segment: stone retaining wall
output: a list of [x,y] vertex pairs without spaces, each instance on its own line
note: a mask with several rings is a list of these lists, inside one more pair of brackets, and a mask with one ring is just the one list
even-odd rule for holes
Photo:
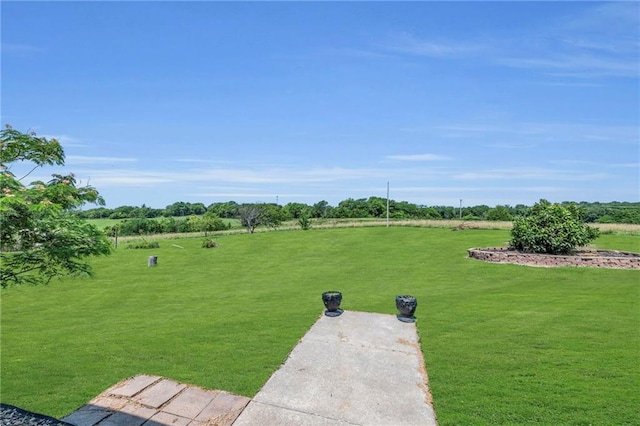
[[531,266],[548,267],[567,266],[612,268],[635,269],[640,269],[640,254],[624,252],[596,251],[579,253],[575,255],[552,255],[524,253],[502,248],[474,248],[468,249],[469,257],[488,262],[518,264]]

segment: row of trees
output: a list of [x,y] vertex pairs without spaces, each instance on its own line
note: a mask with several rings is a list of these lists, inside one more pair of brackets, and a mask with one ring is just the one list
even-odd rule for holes
[[212,214],[208,213],[200,216],[189,216],[183,219],[177,219],[173,217],[150,218],[140,217],[125,219],[117,224],[105,227],[105,232],[110,236],[114,236],[119,235],[123,236],[156,234],[169,233],[180,233],[203,232],[206,236],[209,232],[230,229],[231,225],[230,222],[226,222]]
[[[389,214],[392,219],[449,219],[511,221],[526,215],[531,207],[520,204],[515,206],[501,205],[492,208],[486,205],[463,207],[418,205],[403,201],[389,200]],[[141,207],[123,206],[112,209],[101,207],[77,212],[78,217],[88,219],[106,218],[117,219],[201,216],[206,213],[221,218],[239,218],[241,210],[257,204],[239,204],[234,201],[212,203],[208,207],[201,203],[176,202],[162,209],[155,209],[142,205]],[[379,196],[359,199],[346,199],[334,206],[323,200],[312,205],[294,202],[281,206],[274,204],[259,204],[283,221],[304,218],[386,218],[386,199]],[[625,223],[640,224],[640,203],[621,202],[601,203],[592,203],[582,202],[577,204],[583,212],[585,221],[589,223]],[[566,206],[574,203],[559,203]]]

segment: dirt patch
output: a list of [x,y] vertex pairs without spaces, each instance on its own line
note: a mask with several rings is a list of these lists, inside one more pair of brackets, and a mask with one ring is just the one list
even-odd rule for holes
[[474,248],[468,249],[469,257],[488,262],[499,263],[507,263],[541,267],[556,267],[565,266],[588,267],[610,268],[623,269],[640,269],[640,253],[625,252],[606,250],[589,250],[579,251],[572,255],[554,255],[527,253],[511,250],[504,248]]

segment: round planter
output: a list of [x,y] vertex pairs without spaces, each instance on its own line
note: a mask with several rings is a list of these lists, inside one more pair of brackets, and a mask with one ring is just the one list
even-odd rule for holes
[[324,304],[326,308],[325,315],[328,316],[333,317],[341,315],[343,311],[340,306],[342,299],[342,293],[337,291],[329,291],[322,293],[322,299]]
[[397,295],[396,298],[396,306],[399,312],[397,316],[398,320],[411,323],[415,322],[416,318],[414,316],[417,306],[417,299],[410,295]]

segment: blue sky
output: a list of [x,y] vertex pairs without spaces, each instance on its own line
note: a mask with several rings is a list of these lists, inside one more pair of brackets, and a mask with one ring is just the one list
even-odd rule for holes
[[53,172],[68,171],[99,189],[110,207],[145,204],[158,209],[177,201],[212,203],[218,201],[315,203],[323,199],[334,205],[345,198],[385,197],[389,181],[391,198],[426,205],[465,205],[532,204],[542,198],[552,201],[639,201],[640,33],[640,3],[633,2],[1,2],[2,35],[2,123],[60,140],[68,156],[64,169],[45,169],[29,177],[46,179]]

